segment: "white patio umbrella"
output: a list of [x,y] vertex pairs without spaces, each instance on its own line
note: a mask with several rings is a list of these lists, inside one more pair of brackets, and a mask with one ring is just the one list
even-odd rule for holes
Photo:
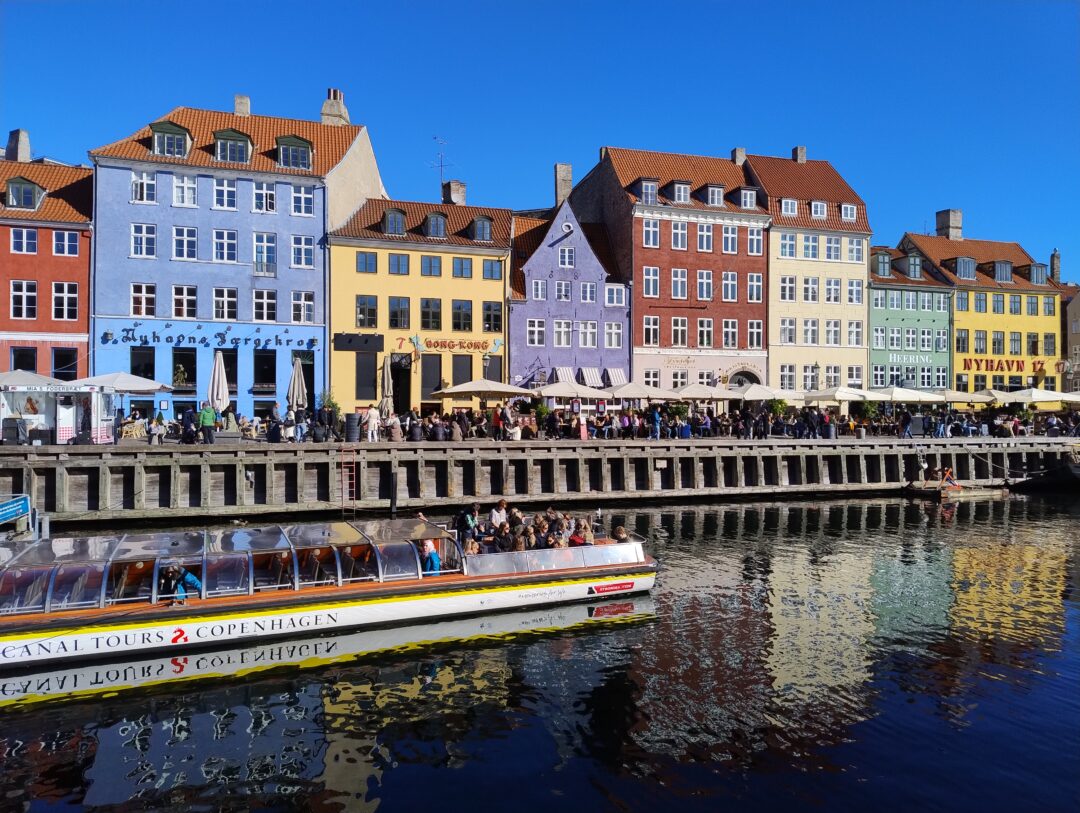
[[764,385],[758,384],[751,384],[740,387],[733,388],[732,391],[739,399],[746,401],[761,401],[779,399],[784,399],[792,397],[793,393],[789,392],[775,390]]
[[991,396],[979,393],[973,393],[963,392],[948,388],[939,388],[931,391],[943,397],[945,403],[956,404],[986,404],[990,403],[994,400]]
[[1006,398],[1001,403],[1034,405],[1042,403],[1080,403],[1080,393],[1066,393],[1038,388],[1030,388],[1022,390],[1005,393]]
[[286,396],[287,408],[295,411],[299,408],[306,408],[308,405],[308,394],[305,380],[303,374],[302,363],[299,357],[294,357],[293,365]]
[[825,389],[812,391],[804,393],[803,400],[810,402],[827,402],[831,403],[873,401],[889,401],[888,396],[876,391],[864,390],[859,388],[843,386],[838,386]]
[[714,399],[720,401],[740,400],[740,395],[731,389],[716,385],[711,388],[714,393]]
[[896,403],[945,403],[945,397],[933,392],[912,389],[896,386],[890,386],[871,391],[884,396],[884,400]]
[[384,357],[382,373],[382,397],[378,404],[378,410],[381,417],[385,419],[390,417],[393,410],[393,381],[391,373],[391,356],[388,352]]
[[158,381],[122,372],[116,372],[80,379],[70,383],[74,386],[84,385],[111,388],[118,393],[134,395],[147,395],[162,392],[171,392],[173,387]]
[[534,395],[547,398],[607,399],[611,397],[609,392],[584,385],[572,380],[566,380],[553,383],[532,391]]
[[488,397],[499,398],[534,395],[534,391],[504,383],[485,379],[477,379],[435,391],[431,394],[444,398],[461,398],[465,399],[475,397],[484,398]]
[[214,361],[208,385],[207,399],[211,407],[219,412],[224,411],[229,405],[230,401],[229,386],[225,370],[223,355],[220,350],[215,352]]
[[991,388],[987,388],[976,392],[975,394],[990,398],[991,401],[999,403],[1006,403],[1010,395],[1009,391],[1004,391]]
[[717,393],[718,388],[699,383],[691,383],[679,388],[675,390],[681,400],[693,402],[700,401],[709,401],[722,400]]

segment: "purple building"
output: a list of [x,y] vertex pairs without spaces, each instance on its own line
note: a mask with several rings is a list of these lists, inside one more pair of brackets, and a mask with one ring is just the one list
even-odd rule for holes
[[557,195],[560,204],[539,216],[516,216],[509,312],[509,382],[525,387],[571,378],[593,387],[615,386],[629,380],[630,363],[629,320],[630,299],[628,286],[618,278],[604,225],[580,222],[563,195]]

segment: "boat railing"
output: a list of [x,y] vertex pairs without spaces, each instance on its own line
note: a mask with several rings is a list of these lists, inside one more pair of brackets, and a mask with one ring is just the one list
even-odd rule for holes
[[642,563],[646,559],[640,542],[627,543],[498,553],[471,554],[465,557],[465,571],[468,576],[523,574],[610,565]]

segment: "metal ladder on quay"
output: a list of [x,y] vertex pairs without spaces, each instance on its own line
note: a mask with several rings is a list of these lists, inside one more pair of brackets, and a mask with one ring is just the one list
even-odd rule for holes
[[357,515],[356,504],[358,476],[355,445],[347,445],[343,444],[338,448],[341,512],[342,520],[354,520]]

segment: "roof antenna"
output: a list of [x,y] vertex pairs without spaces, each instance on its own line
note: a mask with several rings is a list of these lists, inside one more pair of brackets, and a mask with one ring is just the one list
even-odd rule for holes
[[437,161],[429,162],[429,166],[434,169],[438,169],[440,174],[440,187],[445,181],[445,169],[455,165],[446,161],[445,151],[441,148],[446,147],[447,141],[436,135],[432,137],[438,146],[437,155]]

